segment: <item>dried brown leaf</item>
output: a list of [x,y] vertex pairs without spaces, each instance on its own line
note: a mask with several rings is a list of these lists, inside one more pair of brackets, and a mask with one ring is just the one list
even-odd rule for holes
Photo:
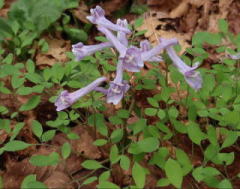
[[44,53],[38,53],[36,57],[36,64],[39,66],[47,65],[51,66],[56,63],[59,62],[66,62],[68,59],[65,53],[68,51],[70,51],[71,47],[70,41],[66,41],[62,39],[54,39],[46,38],[47,43],[48,41],[49,48],[48,52]]

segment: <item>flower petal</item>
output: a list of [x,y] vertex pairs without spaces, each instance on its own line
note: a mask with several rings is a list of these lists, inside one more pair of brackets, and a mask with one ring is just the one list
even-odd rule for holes
[[126,51],[126,53],[123,59],[122,58],[123,62],[123,68],[128,71],[133,72],[139,72],[140,70],[144,65],[144,63],[142,59],[141,54],[142,53],[138,48],[131,46],[133,47],[128,48]]
[[99,51],[105,48],[108,48],[113,46],[111,42],[106,42],[95,45],[84,45],[83,43],[79,42],[79,43],[72,45],[72,51],[75,56],[76,56],[76,60],[78,61],[82,59],[87,56],[89,56],[93,54],[98,51]]
[[91,16],[87,16],[87,19],[94,24],[96,24],[100,26],[102,26],[114,31],[120,31],[130,34],[131,32],[128,28],[122,27],[116,24],[113,24],[112,22],[105,18],[105,12],[100,6],[96,6],[96,8],[94,9],[90,9]]
[[125,56],[126,50],[127,48],[119,41],[115,35],[113,35],[113,33],[106,28],[101,26],[98,26],[98,30],[104,34],[105,34],[106,38],[110,41],[117,50],[119,52],[120,56],[121,57]]
[[55,103],[55,106],[58,108],[55,110],[59,111],[63,110],[69,107],[77,101],[78,99],[92,91],[108,78],[104,77],[100,77],[102,78],[99,78],[94,81],[87,86],[78,90],[74,92],[70,93],[67,91],[66,90],[62,92],[61,93],[57,99]]
[[195,63],[193,67],[191,67],[184,63],[176,53],[172,47],[167,47],[166,49],[169,56],[173,62],[173,63],[182,74],[183,74],[186,81],[193,89],[197,91],[198,90],[202,87],[202,78],[200,72],[196,71],[200,63],[199,62]]
[[[160,44],[159,44],[151,49],[147,51],[144,51],[141,56],[142,56],[142,60],[145,61],[149,61],[150,58],[155,56],[159,54],[161,51],[170,46],[174,45],[178,43],[177,39],[173,38],[174,39],[165,39],[161,38],[160,40]],[[145,46],[144,48],[146,48]]]
[[[121,31],[118,31],[117,35],[117,39],[126,47],[128,46],[128,41],[126,33]],[[119,19],[117,21],[117,25],[122,26],[120,27],[128,28],[128,23],[126,19],[123,20]]]

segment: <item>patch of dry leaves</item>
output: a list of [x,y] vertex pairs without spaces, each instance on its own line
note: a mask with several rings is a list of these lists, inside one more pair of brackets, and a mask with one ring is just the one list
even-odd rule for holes
[[48,42],[49,48],[48,52],[44,53],[39,52],[36,56],[36,65],[40,67],[40,68],[46,66],[51,66],[56,63],[59,62],[67,62],[68,60],[68,58],[66,54],[65,53],[71,50],[71,43],[72,42],[61,39],[47,37],[47,38],[44,39]]

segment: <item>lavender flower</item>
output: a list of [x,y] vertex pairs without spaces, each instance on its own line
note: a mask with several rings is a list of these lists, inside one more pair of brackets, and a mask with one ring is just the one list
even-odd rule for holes
[[89,56],[100,50],[103,50],[101,49],[112,47],[112,43],[108,42],[101,43],[96,45],[84,45],[84,44],[80,42],[74,45],[72,45],[72,51],[75,56],[76,56],[76,60],[78,61],[84,58],[84,57]]
[[153,48],[147,51],[142,52],[142,50],[141,50],[136,47],[132,46],[128,48],[119,41],[115,35],[110,31],[106,28],[101,26],[98,26],[98,30],[105,34],[105,35],[109,41],[110,41],[120,54],[119,59],[121,59],[123,63],[123,69],[132,72],[139,72],[140,70],[144,65],[144,61],[149,61],[153,57],[154,57],[158,54],[165,48],[172,45],[177,44],[177,39],[162,40],[160,44]]
[[112,22],[105,18],[105,12],[100,6],[96,6],[96,8],[94,9],[90,9],[91,16],[87,16],[87,19],[94,24],[96,24],[100,26],[102,26],[114,31],[120,31],[130,34],[131,32],[128,28],[122,27],[118,25],[112,23]]
[[116,48],[120,55],[120,57],[124,57],[127,49],[127,47],[119,41],[115,35],[113,35],[113,33],[106,28],[102,26],[98,26],[98,28],[97,26],[98,30],[104,34],[105,34],[106,38],[110,41],[115,48]]
[[178,56],[172,47],[167,47],[166,49],[169,56],[173,62],[173,63],[184,76],[184,77],[186,81],[193,89],[197,91],[198,90],[202,87],[202,78],[199,72],[198,71],[194,71],[199,67],[199,63],[198,62],[193,65],[193,67],[191,67],[185,64]]
[[103,33],[104,33],[108,40],[110,41],[120,54],[119,59],[121,59],[123,65],[123,69],[132,72],[139,72],[141,68],[142,68],[144,64],[141,58],[141,52],[138,48],[131,46],[133,47],[128,48],[119,41],[116,36],[115,36],[106,28],[99,26],[98,29]]
[[129,90],[130,86],[128,85],[127,81],[123,81],[122,79],[123,75],[123,67],[121,59],[118,63],[117,67],[117,71],[115,79],[111,82],[110,81],[110,85],[108,89],[106,89],[99,87],[95,88],[95,91],[97,91],[101,92],[107,96],[107,103],[112,103],[115,105],[119,103],[123,97],[125,93]]
[[150,61],[152,57],[154,57],[159,54],[162,50],[166,48],[174,45],[178,43],[177,39],[176,38],[170,39],[166,39],[160,38],[160,43],[156,46],[152,48],[147,51],[144,51],[141,55],[143,61]]
[[139,72],[140,70],[144,65],[144,63],[141,57],[141,50],[133,46],[131,46],[131,47],[127,49],[125,55],[123,59],[122,57],[123,65],[124,69],[131,72]]
[[[140,42],[140,46],[141,52],[146,52],[150,50],[151,48],[150,42],[147,40],[142,41]],[[159,62],[163,61],[163,60],[161,56],[154,56],[150,58],[149,57],[148,61],[153,62]]]
[[103,77],[99,78],[94,81],[87,86],[78,90],[74,92],[70,93],[69,92],[65,90],[61,92],[61,93],[57,99],[55,103],[55,106],[58,108],[55,110],[59,111],[63,110],[69,107],[73,104],[80,98],[94,90],[97,87],[103,82],[106,81],[106,77]]
[[[128,40],[125,32],[119,31],[118,31],[117,35],[117,39],[126,47],[128,46]],[[128,29],[128,23],[126,19],[122,20],[123,19],[118,19],[117,21],[117,25],[118,25],[127,29]]]
[[119,103],[123,97],[125,93],[129,90],[130,86],[128,85],[127,81],[123,81],[123,65],[121,59],[118,63],[117,67],[117,71],[115,79],[111,82],[110,81],[110,86],[108,90],[107,97],[107,103],[113,103],[115,105]]
[[234,60],[239,60],[240,58],[240,53],[236,53],[238,54],[228,54],[229,57]]

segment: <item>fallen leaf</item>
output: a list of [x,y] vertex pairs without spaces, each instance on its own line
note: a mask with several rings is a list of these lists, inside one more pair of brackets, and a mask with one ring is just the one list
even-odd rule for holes
[[68,59],[65,53],[71,50],[71,45],[70,41],[68,41],[61,39],[54,39],[56,38],[50,39],[49,37],[45,39],[47,42],[49,46],[49,48],[48,52],[44,53],[38,53],[36,57],[36,65],[41,66],[47,66],[45,65],[51,66],[56,63],[59,62],[66,62]]

